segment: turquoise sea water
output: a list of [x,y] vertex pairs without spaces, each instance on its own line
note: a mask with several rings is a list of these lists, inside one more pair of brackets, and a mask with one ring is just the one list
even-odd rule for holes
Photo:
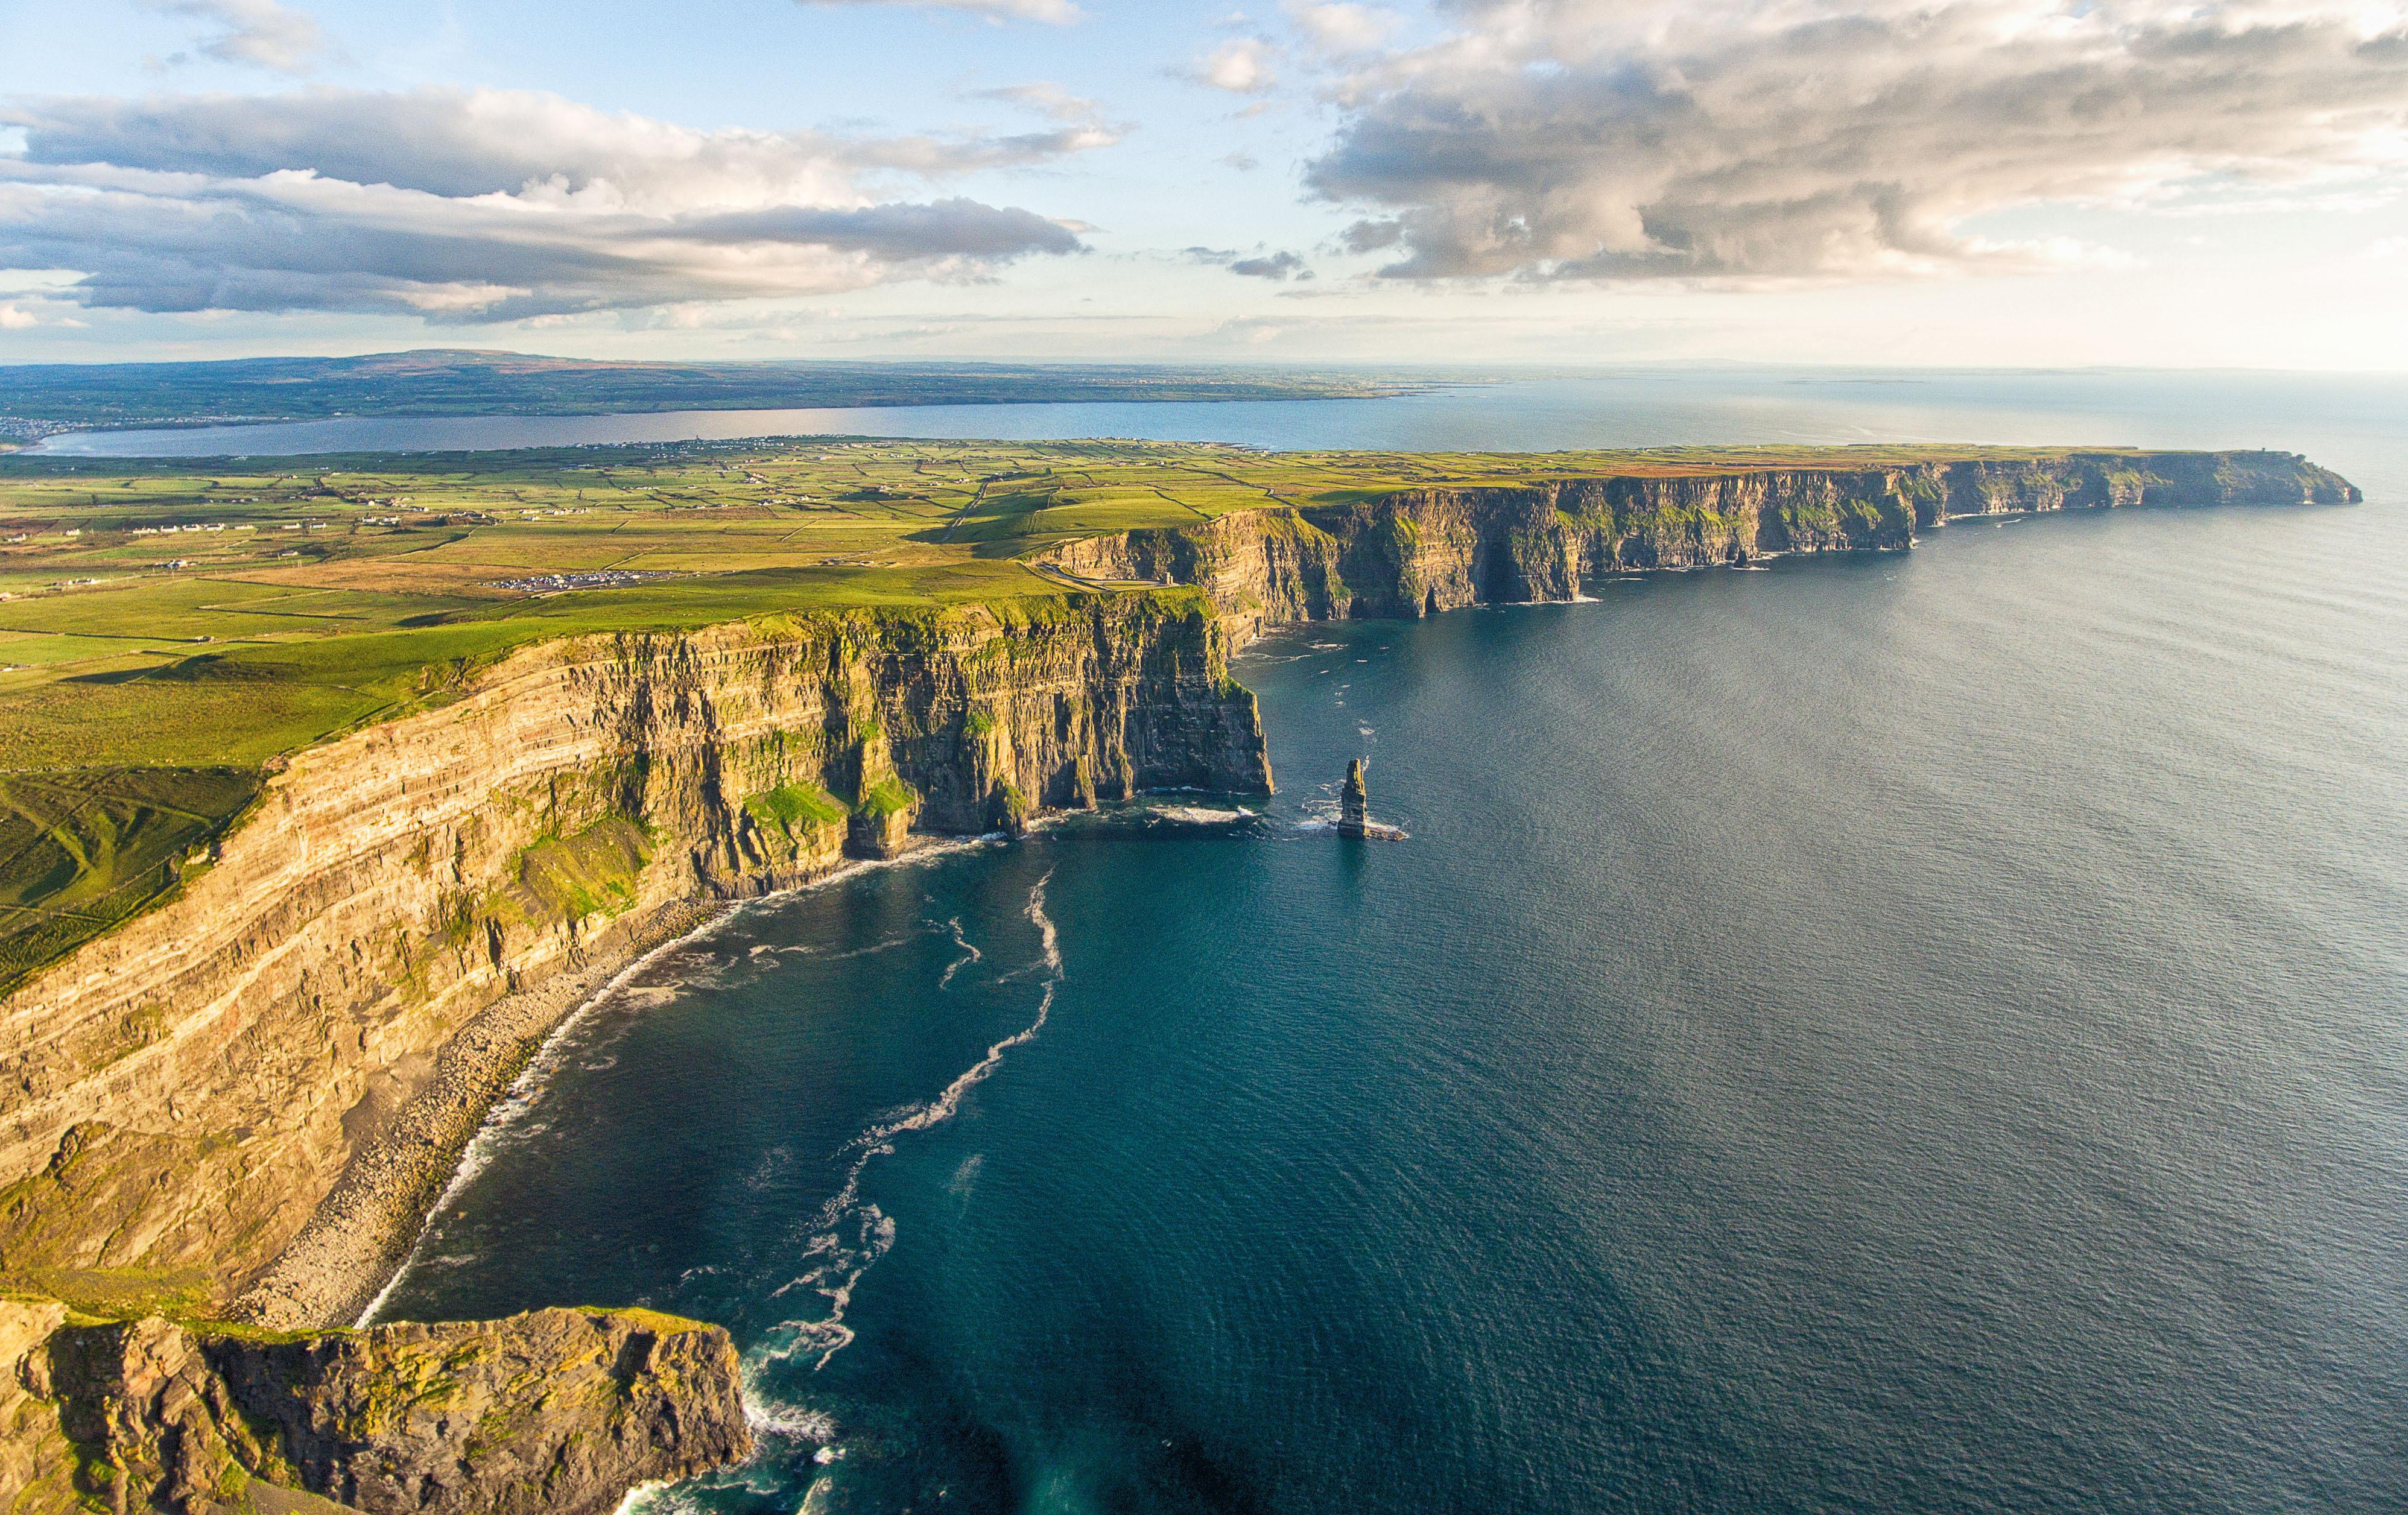
[[[1963,436],[2286,445],[2344,470],[2371,492],[2358,508],[2126,512],[1950,527],[1913,552],[1646,579],[1584,603],[1297,629],[1262,643],[1239,670],[1261,693],[1283,794],[1257,814],[1211,822],[1184,795],[1068,823],[1020,844],[957,847],[759,906],[654,960],[569,1031],[489,1134],[386,1313],[485,1315],[552,1303],[638,1302],[727,1322],[744,1346],[765,1449],[753,1465],[649,1497],[656,1511],[2378,1511],[2408,1506],[2408,456],[2384,385],[2295,393],[2200,381],[2186,407],[2146,387],[1943,417]],[[1766,411],[1763,425],[1829,439],[1924,432],[1921,408],[1877,394]],[[1369,753],[1374,809],[1410,839],[1348,844],[1321,830],[1347,757]],[[1467,445],[1457,413],[1427,445]]]

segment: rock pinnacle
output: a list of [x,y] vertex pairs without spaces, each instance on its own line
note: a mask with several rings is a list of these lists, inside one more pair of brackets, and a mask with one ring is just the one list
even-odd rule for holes
[[1358,758],[1351,761],[1341,798],[1341,814],[1338,829],[1340,836],[1359,838],[1367,836],[1369,827],[1368,794],[1362,761]]

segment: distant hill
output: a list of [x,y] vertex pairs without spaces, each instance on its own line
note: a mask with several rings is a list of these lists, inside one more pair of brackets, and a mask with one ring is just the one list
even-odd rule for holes
[[0,365],[0,435],[26,439],[66,430],[321,419],[341,415],[445,416],[1038,402],[1303,399],[1392,394],[1422,386],[1409,376],[1349,371],[1031,364],[761,362],[690,364],[603,362],[471,350],[429,350],[345,358],[265,358],[197,363]]

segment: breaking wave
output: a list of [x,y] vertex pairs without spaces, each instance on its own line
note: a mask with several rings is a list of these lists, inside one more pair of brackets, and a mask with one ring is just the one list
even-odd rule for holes
[[1055,925],[1044,908],[1050,870],[1033,888],[1024,913],[1039,933],[1041,986],[1034,1017],[1023,1029],[991,1045],[980,1061],[955,1078],[937,1097],[868,1127],[845,1146],[853,1157],[843,1183],[816,1215],[803,1256],[810,1265],[771,1297],[797,1291],[817,1293],[827,1303],[827,1311],[817,1318],[789,1321],[771,1330],[746,1368],[750,1380],[767,1364],[812,1356],[817,1372],[855,1337],[844,1319],[859,1279],[895,1243],[895,1222],[861,1194],[863,1177],[872,1162],[894,1151],[896,1138],[943,1124],[955,1115],[968,1093],[993,1074],[1010,1051],[1034,1040],[1044,1030],[1055,1000],[1063,967]]
[[964,954],[948,966],[939,979],[938,987],[941,990],[947,988],[962,968],[981,961],[983,955],[981,950],[967,939],[959,916],[946,922],[956,945]]
[[[531,1113],[553,1078],[583,1046],[580,1036],[604,1008],[631,1003],[645,1009],[675,1000],[680,993],[716,982],[720,965],[696,955],[693,972],[667,983],[637,984],[636,979],[664,960],[688,953],[718,936],[746,912],[773,907],[796,895],[834,886],[873,868],[918,865],[992,844],[996,837],[982,836],[921,846],[898,859],[854,862],[795,888],[732,904],[684,936],[672,938],[634,958],[556,1025],[480,1123],[448,1184],[422,1220],[420,1230],[404,1260],[353,1322],[354,1328],[367,1326],[421,1261],[438,1222],[507,1142],[540,1133],[542,1127],[531,1122]],[[831,958],[882,951],[911,938],[906,937]]]

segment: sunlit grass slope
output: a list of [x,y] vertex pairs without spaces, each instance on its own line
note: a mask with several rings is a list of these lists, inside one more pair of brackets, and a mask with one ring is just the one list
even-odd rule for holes
[[1657,476],[1783,465],[1857,467],[1938,456],[2032,456],[1979,450],[1746,450],[1531,454],[1267,453],[1229,447],[1100,441],[1052,444],[812,440],[195,465],[157,471],[118,462],[0,459],[0,984],[157,898],[247,805],[270,760],[351,728],[437,702],[513,647],[579,633],[684,629],[772,614],[1049,600],[1078,591],[1027,566],[1034,552],[1072,536],[1183,523],[1267,504],[1334,504],[1410,488],[1608,474]]

